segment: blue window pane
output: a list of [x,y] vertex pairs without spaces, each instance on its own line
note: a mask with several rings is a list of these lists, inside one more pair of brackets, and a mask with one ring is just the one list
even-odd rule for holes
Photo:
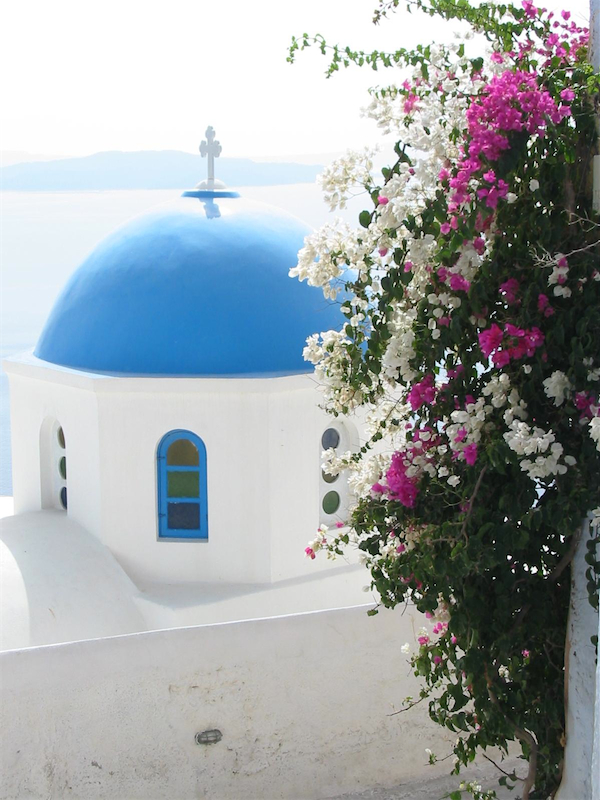
[[167,528],[173,530],[198,530],[200,527],[200,511],[199,504],[195,503],[181,503],[169,502],[167,505]]
[[60,492],[60,501],[62,506],[66,511],[67,507],[67,491],[66,487],[63,487]]
[[340,437],[338,431],[333,428],[328,428],[323,434],[321,442],[324,450],[337,447],[340,441]]

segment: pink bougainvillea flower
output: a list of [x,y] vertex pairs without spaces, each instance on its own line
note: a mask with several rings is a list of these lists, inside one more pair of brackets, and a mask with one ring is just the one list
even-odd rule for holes
[[511,278],[500,285],[499,290],[508,305],[513,305],[517,303],[517,296],[520,286],[518,279]]
[[575,407],[581,412],[580,419],[584,419],[587,418],[592,419],[594,415],[591,407],[597,405],[597,401],[591,392],[580,392],[575,394]]
[[468,292],[470,288],[471,283],[461,275],[454,273],[450,275],[449,286],[454,291],[461,291]]
[[450,233],[451,228],[450,223],[446,222],[440,225],[440,232],[444,235],[448,235],[446,234]]
[[463,451],[462,451],[465,458],[466,463],[470,466],[474,465],[477,459],[477,445],[474,443],[470,443],[464,447]]
[[384,206],[382,205],[387,205],[389,202],[389,198],[381,195],[379,196],[378,197],[378,204]]
[[510,336],[514,337],[521,338],[525,336],[525,330],[521,328],[517,328],[516,326],[511,323],[507,323],[505,326],[505,333]]
[[315,553],[313,549],[309,547],[307,547],[306,549],[305,547],[305,552],[306,556],[312,559],[315,559]]
[[538,295],[538,300],[537,307],[539,312],[543,313],[546,318],[554,314],[554,310],[550,303],[548,297],[542,293]]
[[483,239],[478,237],[473,240],[473,246],[476,251],[479,255],[483,255],[485,248],[485,243]]
[[489,329],[480,332],[478,335],[480,349],[485,357],[489,357],[501,344],[504,336],[503,332],[498,325],[494,323]]
[[491,355],[493,364],[498,368],[502,368],[508,365],[511,359],[511,352],[508,350],[498,350]]
[[427,375],[419,382],[413,385],[410,390],[407,397],[409,403],[413,411],[418,410],[423,404],[431,404],[435,398],[436,394],[436,390],[434,384],[434,379],[432,375]]
[[404,102],[403,108],[404,114],[409,114],[413,110],[416,105],[418,98],[417,94],[411,93],[406,98]]

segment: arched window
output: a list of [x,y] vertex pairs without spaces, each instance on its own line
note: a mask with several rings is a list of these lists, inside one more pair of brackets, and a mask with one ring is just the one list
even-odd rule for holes
[[202,440],[195,434],[185,430],[174,430],[165,435],[159,444],[157,456],[158,500],[158,539],[183,539],[208,540],[207,477],[206,449]]

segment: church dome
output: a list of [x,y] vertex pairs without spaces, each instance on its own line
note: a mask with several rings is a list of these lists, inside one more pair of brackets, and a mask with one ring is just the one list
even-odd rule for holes
[[288,277],[308,229],[300,220],[276,208],[240,198],[233,192],[196,191],[128,222],[102,241],[72,276],[56,302],[34,352],[42,360],[75,369],[135,375],[274,376],[309,372],[313,368],[301,358],[306,338],[313,333],[339,327],[340,321],[336,305],[325,300],[320,290]]

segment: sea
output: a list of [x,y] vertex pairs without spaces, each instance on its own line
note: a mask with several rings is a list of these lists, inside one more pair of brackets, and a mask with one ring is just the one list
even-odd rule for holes
[[[122,190],[116,191],[62,192],[24,192],[0,191],[0,358],[33,349],[57,296],[71,274],[103,238],[128,219],[176,198],[177,190]],[[239,190],[242,196],[279,207],[297,216],[315,229],[338,215],[355,225],[359,212],[371,204],[366,195],[351,198],[346,209],[332,214],[324,203],[320,189],[315,183],[275,186],[245,187]],[[12,494],[9,394],[7,375],[0,368],[0,496]]]

